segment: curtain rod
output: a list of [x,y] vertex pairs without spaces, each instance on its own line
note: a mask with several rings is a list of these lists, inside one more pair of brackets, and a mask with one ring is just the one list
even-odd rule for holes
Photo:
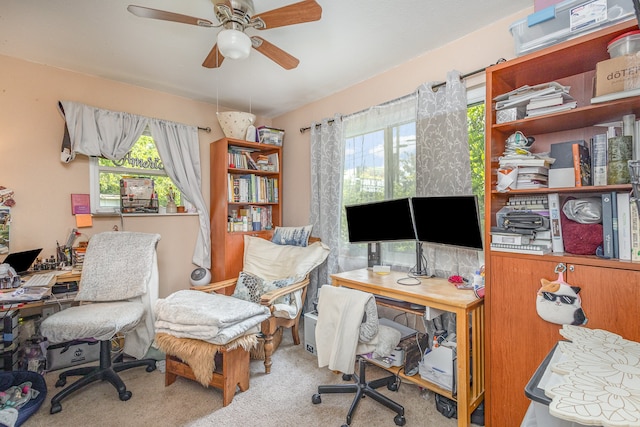
[[[475,70],[471,72],[461,75],[459,79],[463,80],[474,75],[484,72],[489,67],[483,67],[483,68]],[[438,88],[446,85],[446,81],[445,81],[434,84],[432,87],[432,90],[437,91]],[[301,134],[311,129],[311,127],[303,127],[299,129]],[[507,61],[503,58],[501,58],[495,63],[490,65],[490,66],[498,64]],[[392,102],[413,94],[410,94],[399,98],[395,99],[389,102]],[[361,111],[345,116],[346,117],[359,113],[366,110],[361,110]],[[327,123],[331,123],[335,120],[331,119]],[[320,124],[315,124],[316,127],[320,126]]]
[[197,129],[200,130],[206,131],[208,133],[212,132],[210,127],[199,127],[199,125]]

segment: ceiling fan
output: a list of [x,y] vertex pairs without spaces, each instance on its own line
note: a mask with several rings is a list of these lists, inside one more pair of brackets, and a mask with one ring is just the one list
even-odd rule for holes
[[220,66],[225,58],[234,59],[240,59],[248,57],[252,47],[287,70],[297,67],[299,60],[283,50],[258,36],[249,36],[244,32],[248,28],[263,30],[319,20],[322,13],[322,7],[314,0],[306,0],[254,15],[254,9],[253,0],[211,0],[214,6],[215,15],[220,24],[215,24],[209,20],[141,6],[133,5],[128,6],[128,11],[139,17],[156,19],[213,28],[224,28],[218,33],[216,42],[202,65],[208,68],[216,68]]

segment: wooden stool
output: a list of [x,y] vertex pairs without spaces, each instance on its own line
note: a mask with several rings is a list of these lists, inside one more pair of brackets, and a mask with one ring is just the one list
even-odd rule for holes
[[[227,406],[231,403],[236,391],[236,386],[242,391],[248,390],[249,386],[250,358],[250,353],[239,346],[232,350],[227,350],[223,348],[218,351],[218,355],[220,355],[220,363],[216,363],[216,367],[209,385],[222,390],[223,398],[223,406]],[[165,386],[168,386],[175,382],[178,375],[192,380],[197,380],[194,375],[190,366],[178,358],[167,354],[166,361]]]

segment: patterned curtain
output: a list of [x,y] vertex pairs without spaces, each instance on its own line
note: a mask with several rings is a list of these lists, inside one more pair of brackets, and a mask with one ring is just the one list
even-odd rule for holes
[[[418,102],[416,132],[416,196],[472,195],[470,160],[468,141],[466,86],[461,79],[461,74],[457,71],[451,71],[447,74],[446,85],[433,89],[434,83],[425,83],[418,88]],[[478,268],[478,252],[423,243],[428,273],[440,277],[455,275],[471,276]]]
[[320,238],[331,250],[326,262],[319,266],[311,275],[311,280],[307,293],[307,300],[305,304],[305,311],[312,312],[312,303],[316,300],[318,287],[331,282],[330,275],[338,272],[338,250],[340,242],[340,223],[342,203],[342,182],[344,151],[343,127],[341,115],[336,114],[333,119],[323,119],[321,123],[312,123],[310,128],[311,134],[311,197],[310,222],[313,226],[312,235]]

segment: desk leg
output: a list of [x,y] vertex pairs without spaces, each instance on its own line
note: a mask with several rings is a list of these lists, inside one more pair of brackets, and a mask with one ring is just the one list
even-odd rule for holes
[[463,308],[456,310],[456,331],[457,353],[457,407],[458,427],[464,427],[470,425],[470,414],[469,410],[470,402],[469,396],[470,388],[470,381],[469,340],[470,338],[468,313]]

